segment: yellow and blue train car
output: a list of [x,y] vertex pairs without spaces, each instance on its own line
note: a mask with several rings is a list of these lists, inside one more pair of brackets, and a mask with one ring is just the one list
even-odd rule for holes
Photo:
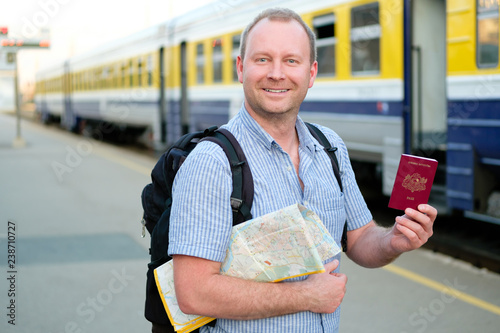
[[72,131],[91,131],[99,137],[111,131],[126,132],[147,137],[154,147],[166,147],[183,133],[225,123],[238,111],[243,101],[243,91],[236,75],[235,65],[240,45],[240,34],[248,22],[263,9],[271,7],[287,7],[296,10],[317,34],[319,74],[301,107],[301,118],[333,128],[344,140],[356,166],[374,168],[382,186],[382,194],[390,194],[400,155],[409,153],[438,159],[441,167],[432,192],[446,210],[460,210],[473,218],[499,223],[500,187],[500,134],[499,9],[498,0],[322,0],[305,2],[299,0],[219,1],[136,34],[101,47],[87,54],[69,59],[56,68],[50,68],[37,74],[36,106],[44,120],[56,120]]

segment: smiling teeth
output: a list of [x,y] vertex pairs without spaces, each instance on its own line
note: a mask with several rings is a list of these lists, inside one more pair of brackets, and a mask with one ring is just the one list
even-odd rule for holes
[[286,89],[280,90],[268,89],[264,89],[268,92],[270,92],[277,93],[284,92],[288,91]]

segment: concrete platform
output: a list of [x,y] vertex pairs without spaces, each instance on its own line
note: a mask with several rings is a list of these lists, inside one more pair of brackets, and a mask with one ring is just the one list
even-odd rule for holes
[[[80,332],[118,332],[123,333],[150,332],[150,326],[143,316],[146,265],[148,261],[149,238],[140,238],[140,222],[142,211],[140,196],[143,186],[150,181],[149,173],[157,160],[127,150],[33,123],[23,121],[22,136],[26,143],[25,148],[14,148],[15,121],[13,117],[0,114],[0,267],[3,275],[0,281],[0,307],[3,311],[0,322],[0,332],[41,332],[45,333]],[[373,270],[361,268],[344,258],[341,269],[348,275],[348,291],[342,306],[341,332],[500,332],[500,276],[425,250],[419,250],[401,257],[393,265]]]

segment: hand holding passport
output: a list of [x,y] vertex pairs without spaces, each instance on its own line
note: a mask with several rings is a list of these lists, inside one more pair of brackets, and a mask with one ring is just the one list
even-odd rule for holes
[[438,163],[437,160],[404,154],[401,157],[400,162],[388,207],[396,209],[403,210],[407,208],[412,208],[416,210],[419,204],[427,204]]

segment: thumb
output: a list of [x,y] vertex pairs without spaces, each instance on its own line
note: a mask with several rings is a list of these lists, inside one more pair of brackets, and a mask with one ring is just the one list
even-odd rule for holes
[[326,272],[331,273],[339,266],[339,260],[336,259],[324,265],[325,270]]

